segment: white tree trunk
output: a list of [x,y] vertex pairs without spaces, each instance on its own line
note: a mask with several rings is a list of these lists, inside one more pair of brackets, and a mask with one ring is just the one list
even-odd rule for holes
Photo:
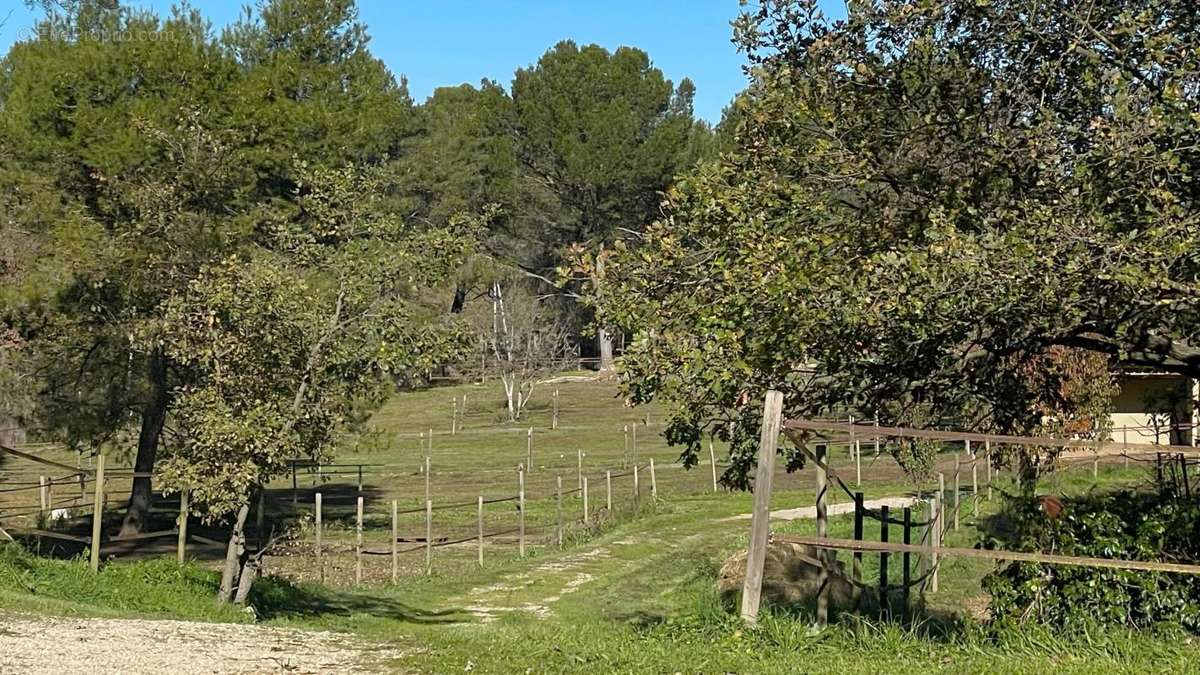
[[599,371],[603,372],[610,372],[615,370],[613,352],[613,336],[608,330],[602,327],[598,332],[598,338],[600,357]]

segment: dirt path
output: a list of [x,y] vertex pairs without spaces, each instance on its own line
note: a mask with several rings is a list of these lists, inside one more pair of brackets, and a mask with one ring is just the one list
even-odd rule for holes
[[329,632],[315,632],[250,625],[114,619],[49,617],[19,614],[0,614],[0,673],[26,673],[54,675],[121,673],[128,675],[168,673],[350,673],[387,671],[387,661],[400,658],[403,654]]

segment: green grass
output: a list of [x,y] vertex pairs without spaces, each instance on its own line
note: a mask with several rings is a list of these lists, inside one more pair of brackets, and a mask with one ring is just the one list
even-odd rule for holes
[[[678,454],[659,437],[661,413],[625,408],[611,383],[571,381],[540,389],[524,421],[507,425],[498,384],[441,387],[397,395],[369,422],[369,432],[347,440],[337,460],[386,465],[364,477],[368,548],[385,548],[391,499],[408,509],[423,501],[421,431],[434,427],[432,493],[437,504],[513,494],[516,489],[516,465],[525,460],[527,427],[535,426],[535,463],[528,477],[530,554],[520,559],[511,541],[489,542],[485,567],[477,567],[473,545],[434,550],[434,573],[423,575],[423,552],[405,555],[400,583],[392,586],[387,556],[366,557],[366,585],[352,588],[352,525],[357,476],[301,477],[298,503],[292,507],[290,476],[273,484],[267,520],[299,522],[299,544],[311,543],[311,495],[318,486],[326,497],[327,576],[333,586],[315,585],[313,559],[303,552],[269,559],[269,569],[292,578],[260,581],[252,603],[267,624],[342,631],[403,648],[402,669],[423,672],[1168,672],[1191,671],[1199,655],[1188,637],[1109,630],[1063,634],[1032,627],[991,630],[972,616],[986,601],[978,582],[993,567],[986,561],[946,559],[939,593],[927,597],[925,617],[908,626],[844,614],[826,630],[814,631],[806,613],[766,613],[756,629],[746,629],[715,593],[716,573],[726,556],[745,546],[750,521],[728,519],[751,510],[751,495],[712,491],[708,464],[689,472],[673,465]],[[0,608],[63,614],[169,617],[206,621],[250,621],[248,613],[213,604],[218,576],[211,569],[164,560],[110,563],[96,576],[79,560],[49,561],[0,546]],[[622,427],[639,428],[639,462],[656,459],[661,500],[651,504],[645,475],[641,508],[634,510],[629,477],[614,484],[616,509],[588,527],[577,522],[582,506],[577,496],[563,500],[570,524],[563,551],[553,545],[554,478],[561,475],[568,490],[575,487],[576,449],[586,452],[594,509],[603,504],[603,472],[627,464]],[[1146,478],[1145,468],[1105,464],[1095,480],[1086,464],[1055,477],[1045,488],[1065,495],[1138,483]],[[887,457],[863,463],[866,498],[912,493],[914,486]],[[772,509],[812,505],[812,471],[777,475]],[[949,534],[945,545],[973,546],[1001,502],[998,494],[991,503],[981,498],[979,514],[965,505],[960,530]],[[436,512],[435,535],[453,537],[474,532],[475,508]],[[515,526],[515,510],[508,503],[488,506],[488,531]],[[468,412],[463,433],[449,435],[451,400],[467,393]],[[848,515],[830,520],[831,536],[849,536],[853,520]],[[549,393],[560,390],[560,429],[551,430]],[[420,514],[401,519],[401,535],[424,533]],[[812,534],[813,522],[776,523],[775,531]],[[854,476],[843,449],[833,454],[835,468],[848,481]],[[878,556],[864,555],[864,578],[876,576]],[[949,476],[953,460],[946,454],[938,467]],[[899,581],[898,555],[890,568]],[[867,536],[878,537],[877,522]]]

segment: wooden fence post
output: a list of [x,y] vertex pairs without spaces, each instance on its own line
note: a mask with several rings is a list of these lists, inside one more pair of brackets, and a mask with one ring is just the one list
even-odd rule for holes
[[525,557],[526,547],[525,484],[525,475],[523,467],[519,467],[518,472],[519,485],[518,496],[519,538],[519,555],[521,558]]
[[[826,538],[828,531],[827,508],[829,448],[827,444],[821,444],[816,447],[816,459],[814,463],[815,485],[815,524],[816,536],[820,538]],[[829,604],[828,591],[827,551],[822,550],[817,553],[822,566],[818,572],[818,592],[816,602],[816,622],[818,626],[825,626],[828,621],[828,608]]]
[[1098,478],[1099,455],[1098,454],[1093,457],[1092,470],[1093,477],[1094,479]]
[[582,491],[583,485],[583,474],[582,470],[583,460],[583,453],[581,449],[577,449],[577,489]]
[[945,527],[945,501],[944,497],[945,489],[945,479],[944,474],[938,473],[939,489],[934,508],[936,522],[933,530],[931,559],[933,567],[933,571],[930,586],[931,592],[937,592],[939,588],[940,562],[938,550],[940,548]]
[[393,585],[398,582],[398,506],[396,500],[391,500],[391,577]]
[[635,508],[640,507],[640,496],[639,473],[639,467],[634,463],[633,472],[633,487]]
[[[902,553],[902,591],[901,595],[902,603],[902,616],[906,618],[909,616],[910,591],[911,575],[911,553],[907,550]],[[902,541],[904,545],[911,545],[911,528],[912,526],[911,507],[903,507],[903,524]]]
[[583,519],[585,525],[590,524],[589,505],[588,478],[584,476],[583,480],[582,489]]
[[324,583],[324,570],[322,550],[322,531],[323,527],[322,522],[322,493],[316,491],[314,506],[315,540],[316,544],[316,557],[319,570],[319,578],[321,583]]
[[[881,617],[886,620],[891,619],[891,609],[890,596],[888,590],[888,572],[889,554],[885,551],[881,551],[879,566],[879,594]],[[889,539],[889,507],[885,504],[880,507],[881,518],[880,543],[887,543]]]
[[[854,529],[853,536],[855,540],[862,540],[863,536],[864,510],[864,494],[861,492],[856,492],[854,496],[855,511],[854,512]],[[861,582],[862,578],[862,554],[859,550],[852,554],[852,579],[857,582]]]
[[954,452],[954,467],[955,471],[954,476],[953,513],[953,530],[959,531],[960,512],[960,453]]
[[41,519],[44,523],[48,516],[50,508],[50,499],[49,488],[46,475],[41,475],[39,478],[39,502]]
[[717,471],[715,459],[715,453],[711,436],[708,444],[710,453],[710,462],[712,478],[712,488],[714,493],[718,492],[718,486]]
[[292,483],[292,503],[294,507],[298,502],[298,488],[297,479],[296,464],[293,460],[290,464]]
[[362,568],[362,547],[363,525],[363,498],[361,495],[357,497],[356,508],[356,528],[355,551],[355,585],[361,584]]
[[765,398],[758,460],[754,485],[754,505],[740,612],[743,619],[748,625],[756,625],[760,602],[762,576],[769,536],[769,515],[774,463],[782,419],[783,396],[781,392],[769,389]]
[[987,493],[986,498],[988,502],[992,501],[993,487],[993,465],[992,467],[993,459],[990,445],[990,441],[985,441],[985,448],[986,473],[987,489]]
[[552,429],[558,430],[559,424],[559,390],[555,389],[553,396],[553,408]]
[[183,488],[180,493],[180,512],[177,524],[178,533],[177,542],[177,561],[181,564],[185,563],[187,540],[187,529],[190,505],[189,504],[190,492],[188,488]]
[[432,500],[426,500],[426,551],[426,574],[432,574]]
[[971,467],[972,475],[972,515],[975,522],[978,521],[979,498],[978,485],[978,481],[977,458],[972,455],[972,463]]
[[655,467],[653,457],[649,461],[649,466],[651,482],[651,497],[653,502],[657,502],[657,488]]
[[95,473],[94,507],[92,533],[90,544],[90,565],[93,572],[98,572],[100,557],[100,550],[102,543],[102,525],[104,509],[105,494],[104,490],[105,480],[104,472],[105,466],[105,457],[102,453],[96,456]]
[[527,457],[525,466],[530,470],[532,470],[533,448],[533,438],[534,430],[532,426],[528,428],[527,435]]
[[874,420],[873,424],[875,428],[874,449],[874,455],[877,459],[880,454],[880,444],[881,444],[879,435],[878,434],[878,429],[879,425],[878,416]]
[[563,545],[563,516],[562,493],[562,482],[561,475],[556,477],[556,505],[557,521],[556,532],[557,546],[561,549]]
[[612,514],[612,474],[611,470],[606,470],[606,510],[610,519]]
[[458,401],[457,397],[452,400],[452,412],[451,435],[456,435],[457,431],[458,407]]
[[478,553],[478,565],[482,568],[484,564],[484,521],[483,517],[484,505],[484,497],[479,495],[477,505],[477,531]]

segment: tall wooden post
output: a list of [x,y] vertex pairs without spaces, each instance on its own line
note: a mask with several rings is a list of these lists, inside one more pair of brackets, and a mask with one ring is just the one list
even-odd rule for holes
[[292,483],[292,503],[294,507],[298,502],[298,488],[297,479],[296,464],[293,460],[290,464]]
[[44,523],[49,514],[50,508],[50,498],[49,485],[45,474],[39,477],[39,502],[41,519]]
[[[907,550],[902,553],[902,613],[905,618],[909,616],[911,572],[911,553]],[[903,507],[903,530],[902,535],[904,545],[911,545],[911,534],[912,520],[911,507]]]
[[[863,536],[864,512],[864,494],[861,492],[856,492],[854,496],[855,511],[854,514],[854,526],[853,536],[856,541],[862,540]],[[852,556],[852,579],[857,582],[861,582],[862,578],[862,551],[855,551]]]
[[356,508],[356,527],[355,550],[355,585],[361,584],[362,570],[363,527],[363,498],[361,495],[357,497]]
[[582,486],[583,521],[585,525],[590,524],[589,505],[588,478],[584,476]]
[[391,579],[393,584],[398,583],[398,506],[396,500],[391,500]]
[[561,549],[563,545],[563,526],[562,482],[561,475],[556,477],[556,505],[557,521],[556,532],[557,546]]
[[102,453],[96,456],[95,473],[94,507],[92,533],[90,544],[90,565],[93,572],[99,571],[100,551],[102,544],[102,527],[105,497],[105,477],[104,473],[105,465],[105,457]]
[[[888,589],[888,573],[889,553],[881,550],[879,566],[879,595],[882,618],[891,619],[891,604]],[[889,508],[886,504],[880,507],[881,519],[880,543],[885,543],[889,542]]]
[[322,544],[323,531],[322,514],[322,493],[315,492],[314,511],[315,543],[316,558],[319,571],[319,581],[324,584],[324,570]]
[[581,449],[577,449],[577,489],[582,491],[583,483],[583,474],[582,470],[583,460],[583,453]]
[[930,588],[931,592],[939,591],[940,557],[939,552],[945,527],[945,479],[944,474],[938,473],[939,489],[934,508],[936,522],[933,530],[931,559],[933,566]]
[[634,463],[633,470],[633,492],[635,507],[636,508],[640,506],[640,495],[639,472],[638,466]]
[[187,540],[187,531],[190,506],[189,502],[190,496],[190,490],[187,488],[183,488],[180,493],[180,512],[177,523],[178,534],[177,541],[177,561],[181,564],[185,563]]
[[555,389],[553,396],[553,406],[552,429],[558,430],[559,424],[559,390]]
[[480,494],[477,504],[477,533],[478,565],[482,568],[484,564],[484,521],[483,517],[484,503],[484,498]]
[[990,445],[990,441],[985,441],[985,448],[986,473],[987,491],[986,498],[989,503],[992,499],[993,489],[993,459]]
[[958,452],[954,452],[954,467],[955,471],[954,476],[953,513],[953,530],[959,531],[960,513],[960,456]]
[[457,431],[458,407],[458,399],[454,398],[452,402],[452,412],[451,435],[456,435]]
[[783,394],[771,389],[765,399],[758,460],[754,485],[754,503],[745,577],[740,612],[743,619],[748,625],[756,625],[760,602],[762,576],[769,536],[769,515],[774,465],[782,419]]
[[[827,443],[816,446],[816,460],[814,464],[816,504],[815,502],[816,537],[827,538],[828,528],[827,512],[828,480],[828,463],[831,459]],[[816,622],[820,627],[827,624],[829,611],[827,557],[827,551],[822,550],[818,554],[822,564],[818,574],[818,592],[816,606]]]
[[526,552],[526,529],[525,486],[525,473],[523,467],[519,467],[518,472],[519,489],[518,494],[519,536],[519,556],[523,558]]
[[715,459],[715,453],[711,436],[708,444],[710,455],[710,461],[712,480],[712,488],[714,493],[718,492],[718,488],[717,469]]
[[432,574],[432,500],[426,500],[426,545],[425,549],[426,557],[426,574]]
[[881,449],[880,447],[881,443],[878,431],[879,424],[878,417],[876,417],[873,424],[875,428],[874,449],[874,455],[877,459],[879,457]]
[[612,513],[612,474],[611,470],[606,470],[606,511],[608,512],[608,516],[611,517]]
[[657,488],[655,466],[653,458],[650,458],[649,462],[649,466],[651,482],[651,497],[653,502],[657,502]]

